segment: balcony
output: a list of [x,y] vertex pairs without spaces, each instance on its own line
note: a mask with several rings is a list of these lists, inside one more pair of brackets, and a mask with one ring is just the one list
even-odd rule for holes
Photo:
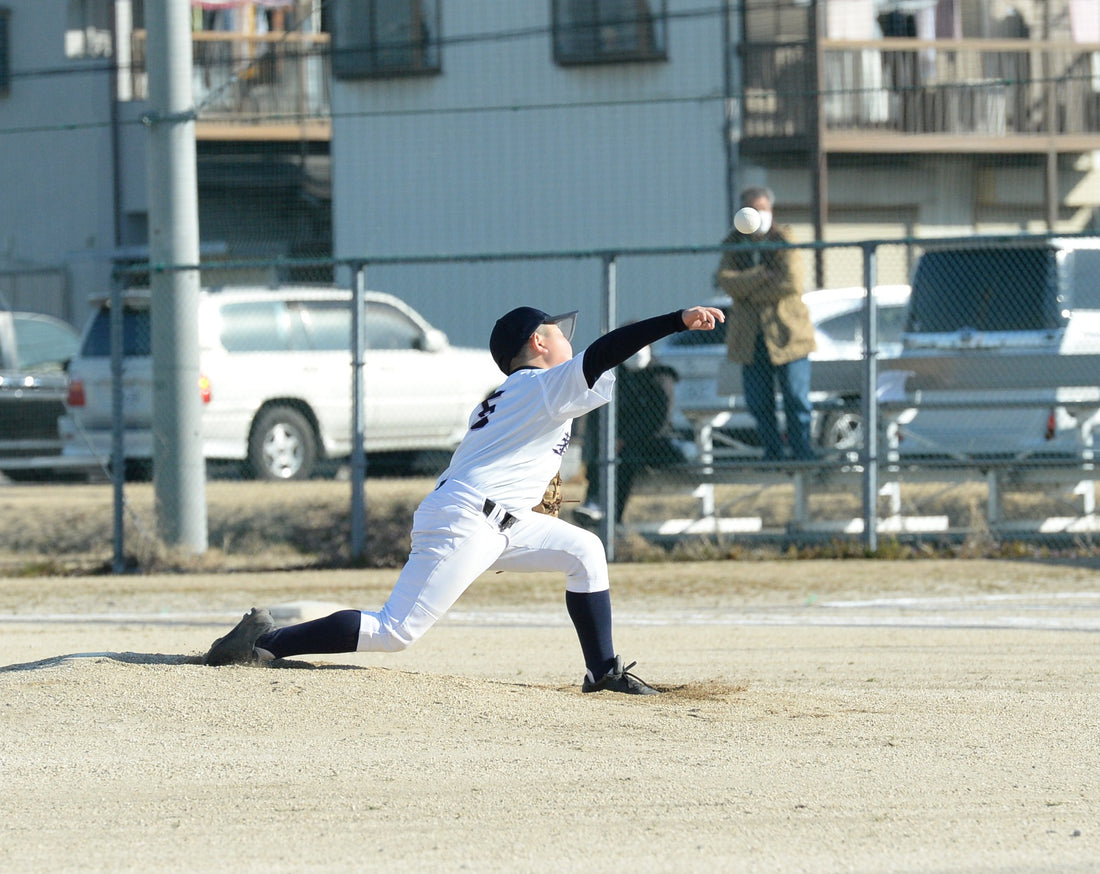
[[1100,44],[1010,39],[925,40],[893,38],[874,41],[821,40],[817,54],[811,42],[751,43],[741,46],[743,93],[741,147],[747,151],[816,149],[829,153],[902,153],[937,152],[1036,153],[1082,152],[1100,148]]
[[[1012,39],[925,40],[893,38],[873,41],[821,40],[817,53],[813,42],[748,42],[739,47],[744,98],[741,102],[741,148],[747,152],[781,150],[868,153],[962,152],[1011,153],[1082,152],[1100,148],[1100,44]],[[331,140],[329,34],[277,33],[258,35],[196,31],[192,36],[196,134],[198,140],[285,141]],[[146,98],[145,32],[133,32],[130,89],[133,99]]]
[[[195,128],[197,141],[327,141],[331,140],[329,35],[281,32],[258,35],[216,32],[196,32],[192,34],[194,99],[198,112]],[[129,88],[134,100],[147,98],[146,32],[135,30],[132,41],[133,58]]]

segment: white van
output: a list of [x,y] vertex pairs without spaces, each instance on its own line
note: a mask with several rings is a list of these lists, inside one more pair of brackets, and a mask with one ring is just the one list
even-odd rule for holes
[[[204,451],[206,459],[242,461],[245,473],[263,479],[303,479],[311,476],[319,460],[345,458],[351,451],[351,293],[345,289],[316,287],[237,288],[201,291],[199,304],[200,358]],[[368,453],[451,451],[465,433],[470,412],[504,380],[487,350],[452,348],[445,335],[397,297],[366,291],[364,371],[365,448]],[[109,301],[100,299],[82,334],[80,352],[69,362],[70,391],[59,426],[64,454],[110,456],[112,430]],[[123,404],[125,427],[124,452],[131,475],[148,473],[157,436],[152,418],[153,394],[149,292],[124,292]]]
[[[1080,237],[1033,241],[931,245],[915,264],[905,330],[902,335],[901,359],[925,356],[952,356],[963,369],[969,361],[1007,355],[1033,355],[1035,372],[1051,366],[1060,355],[1100,354],[1100,237]],[[1018,457],[1071,454],[1081,449],[1081,417],[1094,413],[1100,393],[1100,372],[1096,386],[974,392],[969,399],[955,394],[953,408],[936,408],[937,392],[923,392],[925,405],[903,430],[900,451],[911,456],[973,455]]]

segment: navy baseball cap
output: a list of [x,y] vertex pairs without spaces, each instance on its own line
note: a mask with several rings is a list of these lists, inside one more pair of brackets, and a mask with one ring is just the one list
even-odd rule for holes
[[497,320],[490,337],[490,351],[495,362],[506,376],[510,373],[509,366],[531,336],[542,324],[557,324],[567,340],[572,340],[578,310],[554,316],[549,315],[543,311],[532,307],[519,307],[507,313]]

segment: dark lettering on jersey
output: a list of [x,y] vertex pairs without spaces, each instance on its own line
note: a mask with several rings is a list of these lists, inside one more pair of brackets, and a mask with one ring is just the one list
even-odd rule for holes
[[471,430],[476,430],[485,427],[488,423],[490,415],[495,411],[496,407],[492,402],[503,394],[503,390],[499,390],[486,398],[481,404],[477,414],[477,419],[470,427]]
[[554,448],[553,452],[559,456],[563,456],[571,440],[571,436],[568,432]]

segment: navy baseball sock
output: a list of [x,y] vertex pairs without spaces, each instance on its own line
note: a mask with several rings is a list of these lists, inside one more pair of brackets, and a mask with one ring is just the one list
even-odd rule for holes
[[615,652],[612,637],[612,615],[609,589],[591,593],[566,592],[566,606],[579,638],[586,665],[594,680],[602,677],[615,666]]
[[270,653],[276,658],[309,653],[332,653],[353,652],[357,649],[361,617],[361,611],[349,609],[340,611],[319,619],[277,629],[258,638],[254,646]]

